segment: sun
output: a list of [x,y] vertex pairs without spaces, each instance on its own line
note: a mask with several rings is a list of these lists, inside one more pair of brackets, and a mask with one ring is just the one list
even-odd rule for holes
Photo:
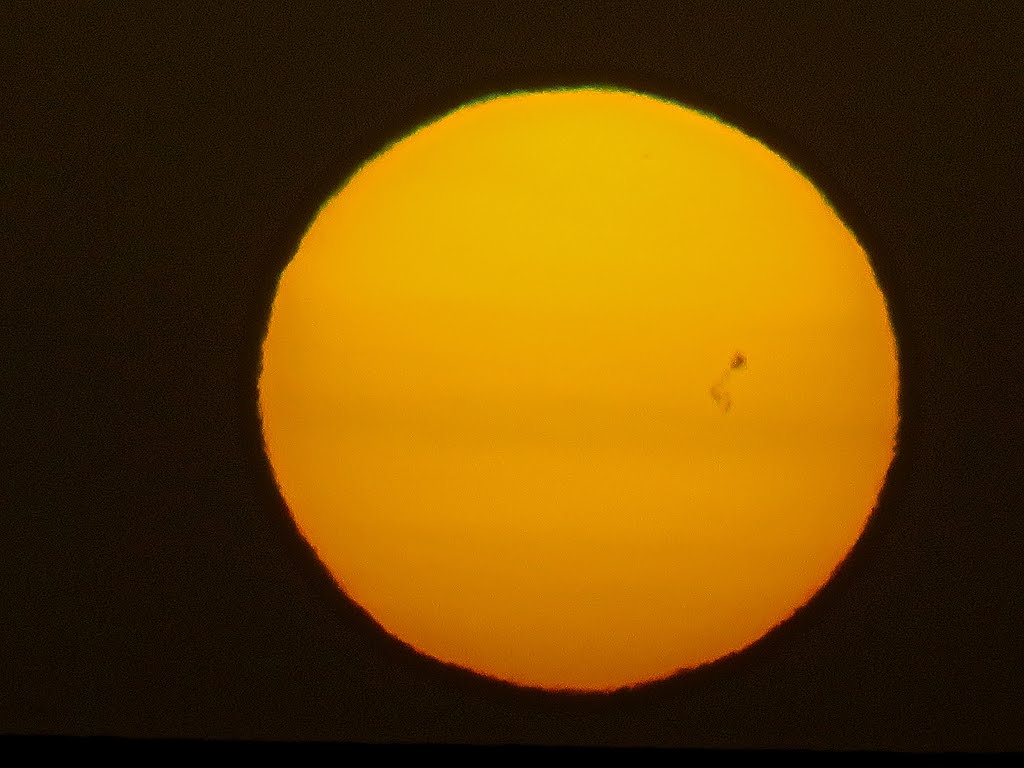
[[280,279],[262,351],[260,405],[267,456],[294,523],[343,591],[389,633],[430,657],[526,687],[602,691],[654,681],[745,648],[809,601],[851,551],[876,503],[893,455],[898,419],[897,349],[885,301],[867,255],[832,207],[803,175],[763,144],[706,114],[651,95],[611,88],[585,87],[498,95],[466,105],[410,133],[365,163],[320,209]]

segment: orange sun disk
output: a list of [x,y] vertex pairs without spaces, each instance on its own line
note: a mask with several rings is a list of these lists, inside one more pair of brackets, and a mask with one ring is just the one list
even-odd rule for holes
[[297,527],[345,593],[393,635],[426,655],[523,686],[600,691],[656,680],[743,649],[793,613],[821,588],[861,535],[892,460],[897,422],[897,352],[885,302],[866,254],[829,204],[801,174],[762,144],[705,114],[647,95],[603,87],[505,94],[469,104],[415,131],[364,164],[320,210],[280,280],[263,349],[260,401],[266,449],[275,477]]

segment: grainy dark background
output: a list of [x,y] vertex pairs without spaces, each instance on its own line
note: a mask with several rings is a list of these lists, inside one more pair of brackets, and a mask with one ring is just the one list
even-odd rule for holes
[[[828,3],[241,3],[231,7],[97,3],[33,4],[6,14],[0,44],[0,393],[0,733],[411,742],[948,750],[1024,749],[1024,585],[1017,290],[1021,255],[1022,37],[1010,3],[881,7]],[[422,120],[496,89],[602,82],[641,88],[711,111],[767,142],[802,168],[834,202],[870,252],[889,300],[901,350],[903,420],[899,455],[867,534],[835,580],[808,608],[752,650],[694,674],[618,695],[572,697],[519,690],[432,663],[380,635],[361,613],[338,597],[291,527],[261,453],[255,402],[258,348],[277,276],[320,202],[363,159]]]

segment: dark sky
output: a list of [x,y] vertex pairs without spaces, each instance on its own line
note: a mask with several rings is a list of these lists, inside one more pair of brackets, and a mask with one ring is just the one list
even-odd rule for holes
[[[1017,291],[1022,239],[1020,200],[1023,42],[1009,3],[961,3],[953,15],[935,4],[865,14],[848,2],[806,3],[435,3],[244,3],[219,11],[107,3],[47,4],[6,18],[0,48],[0,345],[3,355],[0,515],[0,733],[406,742],[948,750],[1024,749],[1024,556]],[[870,253],[889,301],[902,358],[900,452],[867,533],[834,581],[804,611],[745,654],[645,689],[603,697],[526,692],[436,664],[381,636],[364,616],[337,596],[290,524],[261,452],[255,401],[258,350],[276,279],[320,203],[359,163],[421,121],[494,90],[583,83],[631,86],[704,108],[756,136],[792,160],[828,195]]]

